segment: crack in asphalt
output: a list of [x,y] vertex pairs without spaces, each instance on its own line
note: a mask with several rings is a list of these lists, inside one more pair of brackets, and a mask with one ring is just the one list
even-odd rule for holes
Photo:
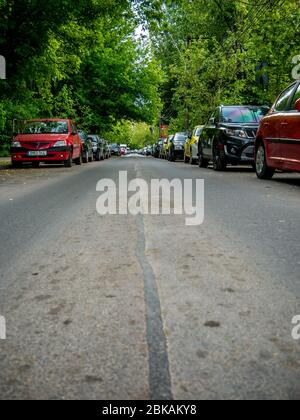
[[[143,273],[144,281],[144,290],[147,334],[147,338],[149,357],[149,391],[151,400],[173,400],[167,343],[164,331],[160,299],[156,279],[151,265],[146,255],[146,240],[145,233],[144,216],[140,215],[137,217],[138,237],[136,254]],[[137,166],[135,166],[136,173],[139,173]]]
[[150,400],[173,400],[168,354],[166,338],[164,332],[160,300],[155,276],[151,266],[145,254],[145,236],[144,221],[142,216],[137,216],[137,223],[139,231],[136,256],[143,271],[144,281],[144,290],[146,310],[146,315],[147,337],[149,356],[149,376]]

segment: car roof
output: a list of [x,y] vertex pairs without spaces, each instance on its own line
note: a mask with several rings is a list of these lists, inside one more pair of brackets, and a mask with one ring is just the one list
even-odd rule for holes
[[72,120],[65,118],[42,118],[40,119],[31,119],[26,121],[29,122],[44,122],[42,121],[56,122],[65,121],[63,122],[71,121],[72,121]]
[[220,108],[248,108],[252,109],[257,108],[263,108],[266,106],[264,105],[221,105]]

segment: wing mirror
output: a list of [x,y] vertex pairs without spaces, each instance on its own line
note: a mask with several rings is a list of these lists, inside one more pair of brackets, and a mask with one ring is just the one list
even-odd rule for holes
[[296,101],[295,105],[295,109],[299,112],[300,112],[300,98]]
[[210,118],[209,122],[210,122],[211,125],[216,125],[216,121],[215,118]]

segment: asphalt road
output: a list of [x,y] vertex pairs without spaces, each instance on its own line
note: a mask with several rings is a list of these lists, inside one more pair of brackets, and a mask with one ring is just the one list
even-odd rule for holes
[[[300,399],[300,342],[292,339],[292,318],[300,313],[300,176],[278,174],[271,182],[258,181],[250,168],[232,168],[223,174],[178,163],[174,164],[147,158],[122,158],[68,169],[57,167],[42,167],[38,169],[0,170],[0,276],[0,314],[7,319],[7,339],[0,342],[0,399],[226,399]],[[205,179],[205,220],[202,226],[186,227],[185,216],[100,216],[96,211],[96,183],[105,177],[117,181],[119,172],[127,169],[129,179],[142,178],[149,182],[154,178]]]

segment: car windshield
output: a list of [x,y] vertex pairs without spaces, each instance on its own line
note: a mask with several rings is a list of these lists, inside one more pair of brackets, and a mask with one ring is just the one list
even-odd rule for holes
[[79,131],[79,135],[81,140],[85,142],[86,140],[87,142],[88,138],[84,132]]
[[195,136],[199,137],[201,134],[203,129],[202,128],[198,128],[196,131]]
[[181,134],[176,134],[174,138],[174,141],[177,142],[185,142],[187,139],[187,135]]
[[245,108],[239,107],[227,107],[222,109],[222,122],[227,123],[243,123],[241,124],[250,123],[259,123],[261,120],[268,112],[267,108],[257,108],[243,107]]
[[66,121],[52,122],[54,121],[36,121],[32,122],[27,122],[23,127],[20,132],[20,134],[68,134],[68,122]]

